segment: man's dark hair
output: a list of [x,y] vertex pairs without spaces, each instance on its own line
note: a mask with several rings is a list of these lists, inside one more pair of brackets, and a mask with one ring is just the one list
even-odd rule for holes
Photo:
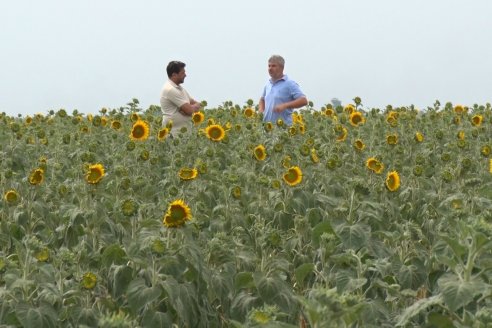
[[170,78],[174,72],[175,73],[178,74],[181,70],[182,69],[186,66],[185,63],[178,61],[170,61],[166,69],[168,77]]

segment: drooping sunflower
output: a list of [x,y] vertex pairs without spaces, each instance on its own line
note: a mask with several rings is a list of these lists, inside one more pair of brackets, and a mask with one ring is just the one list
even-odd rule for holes
[[315,148],[312,148],[310,154],[311,161],[315,164],[319,163],[319,157]]
[[419,143],[423,142],[424,138],[423,134],[420,132],[416,132],[415,135],[415,141]]
[[165,214],[163,220],[163,224],[167,227],[179,227],[185,224],[186,221],[190,221],[192,216],[191,211],[187,204],[181,199],[178,199],[170,203],[166,213]]
[[133,140],[141,141],[145,141],[149,136],[150,132],[149,126],[147,122],[139,119],[134,123],[130,134],[130,138]]
[[140,120],[140,118],[138,114],[134,112],[130,115],[130,120],[133,122],[135,122],[139,120]]
[[261,144],[255,147],[253,152],[254,156],[258,161],[262,161],[266,159],[267,155],[266,150],[264,146],[264,145]]
[[212,125],[207,126],[205,130],[206,136],[211,140],[217,142],[223,140],[225,136],[225,131],[221,125],[216,124],[212,124]]
[[234,186],[231,190],[231,194],[233,198],[238,199],[242,198],[241,197],[241,188],[238,186]]
[[474,115],[471,119],[471,122],[473,126],[480,126],[482,124],[483,120],[483,116],[478,114]]
[[349,117],[349,121],[352,126],[356,126],[363,125],[365,122],[365,118],[362,113],[358,111],[355,111],[351,113]]
[[394,111],[389,111],[389,112],[386,117],[386,119],[387,123],[393,126],[394,125],[397,123],[398,116],[399,116],[398,112]]
[[302,173],[301,169],[297,166],[291,166],[283,176],[283,180],[290,186],[295,186],[302,182]]
[[397,171],[392,171],[388,173],[385,182],[387,189],[393,192],[399,189],[400,185],[400,177]]
[[460,140],[464,140],[465,138],[465,132],[462,130],[457,133],[457,138]]
[[90,272],[86,272],[83,276],[82,279],[81,284],[83,288],[88,289],[94,289],[97,283],[97,277],[94,273]]
[[99,164],[90,165],[87,170],[86,175],[86,181],[90,184],[96,184],[100,182],[103,177],[105,173],[105,170],[103,165],[98,163]]
[[159,141],[163,141],[169,134],[170,130],[166,127],[162,128],[158,131],[158,139]]
[[387,144],[392,145],[396,145],[398,142],[398,135],[396,134],[388,134],[386,140],[387,140]]
[[365,148],[365,146],[364,142],[360,139],[356,139],[354,142],[353,146],[356,150],[361,151]]
[[122,126],[121,122],[118,120],[115,120],[111,121],[111,128],[115,130],[120,130]]
[[342,142],[346,140],[348,134],[348,130],[343,126],[339,126],[339,128],[336,128],[336,141],[338,142]]
[[366,161],[366,167],[372,171],[377,174],[381,174],[384,169],[384,164],[380,162],[377,158],[371,157]]
[[40,168],[39,168],[32,170],[29,176],[28,180],[31,185],[37,185],[41,184],[44,180],[44,170]]
[[248,118],[251,118],[255,116],[255,112],[253,108],[252,107],[248,107],[244,109],[244,116]]
[[178,173],[178,177],[179,176],[181,180],[192,180],[196,178],[198,174],[198,170],[195,168],[181,168]]
[[192,118],[192,122],[193,120],[194,125],[198,125],[204,121],[205,117],[204,113],[200,111],[193,113]]
[[13,189],[6,191],[4,195],[4,200],[9,204],[14,204],[18,202],[20,197],[17,191]]

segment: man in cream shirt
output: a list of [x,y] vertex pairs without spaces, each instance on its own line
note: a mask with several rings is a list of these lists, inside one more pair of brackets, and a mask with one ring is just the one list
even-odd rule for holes
[[194,100],[182,86],[179,85],[183,83],[186,76],[185,67],[186,66],[183,62],[177,61],[170,61],[166,69],[168,77],[168,81],[164,85],[160,95],[160,102],[163,115],[163,127],[170,121],[172,121],[171,135],[175,136],[182,132],[186,129],[186,133],[192,130],[192,122],[191,117],[193,113],[199,111],[201,107],[200,103]]

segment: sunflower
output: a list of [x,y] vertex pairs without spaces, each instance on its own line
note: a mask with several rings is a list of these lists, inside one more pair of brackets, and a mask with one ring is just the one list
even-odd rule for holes
[[241,188],[238,186],[234,186],[231,190],[231,194],[233,198],[238,199],[241,197]]
[[121,207],[122,213],[123,211],[124,216],[131,216],[135,214],[138,210],[138,203],[132,199],[127,199],[122,203]]
[[4,195],[4,200],[9,204],[14,204],[18,202],[20,197],[17,191],[13,189],[6,191]]
[[295,112],[292,115],[293,123],[296,124],[302,124],[304,121],[303,117],[301,116],[303,115]]
[[268,122],[264,123],[264,130],[267,132],[271,132],[273,130],[273,126],[272,122]]
[[487,157],[490,155],[491,151],[491,147],[489,145],[485,145],[481,147],[481,151],[480,151],[482,155],[482,156]]
[[397,123],[398,116],[399,116],[398,112],[394,111],[390,111],[387,116],[386,119],[387,123],[388,123],[393,126],[394,125]]
[[325,112],[324,110],[324,115],[328,116],[329,117],[334,117],[335,115],[335,111],[331,108],[326,108]]
[[353,146],[356,150],[361,151],[365,148],[365,145],[361,139],[356,139],[353,145]]
[[139,119],[134,123],[130,134],[130,138],[133,140],[144,141],[149,137],[149,133],[150,131],[149,126],[147,122]]
[[158,139],[159,141],[163,141],[169,134],[170,130],[166,127],[162,128],[158,131]]
[[471,122],[473,126],[480,126],[482,124],[483,120],[483,116],[478,114],[476,115],[475,115],[471,118]]
[[296,126],[292,125],[294,126],[290,126],[288,129],[288,132],[290,136],[293,136],[297,134],[297,130]]
[[27,116],[25,119],[25,123],[26,125],[30,125],[33,121],[32,117],[31,116]]
[[35,252],[34,257],[40,262],[45,262],[49,259],[50,255],[49,249],[45,247]]
[[298,128],[300,133],[303,134],[305,133],[306,129],[306,128],[304,123],[300,123]]
[[338,142],[342,142],[346,140],[348,134],[348,130],[344,127],[342,126],[338,126],[340,127],[339,128],[335,129],[340,131],[337,131],[336,140]]
[[358,111],[355,111],[351,113],[349,117],[349,121],[352,126],[357,126],[361,125],[365,123],[365,119],[362,113]]
[[385,182],[387,189],[393,192],[399,189],[400,185],[400,177],[397,171],[392,171],[388,173]]
[[261,144],[257,146],[254,149],[253,154],[254,152],[254,156],[258,161],[262,161],[265,160],[267,156],[265,147]]
[[140,118],[138,114],[134,112],[130,115],[130,120],[133,122],[135,122],[139,120],[140,120]]
[[420,132],[416,132],[415,135],[415,141],[419,143],[423,142],[424,138],[423,134]]
[[185,224],[185,222],[191,220],[191,211],[187,204],[183,200],[179,199],[170,203],[166,213],[163,219],[163,224],[167,227],[179,227]]
[[225,131],[222,126],[221,126],[217,124],[213,124],[206,127],[205,131],[207,138],[208,138],[213,141],[220,141],[224,139],[225,135]]
[[463,114],[465,112],[465,108],[461,105],[456,105],[454,108],[454,112],[459,115]]
[[104,166],[101,164],[95,164],[89,166],[87,171],[86,174],[86,181],[90,184],[96,184],[100,182],[100,181],[103,177],[105,173]]
[[461,118],[460,116],[456,116],[454,117],[452,122],[456,125],[462,124],[461,123]]
[[297,166],[291,166],[283,176],[283,180],[290,186],[295,186],[301,182],[302,180],[302,173],[301,169]]
[[251,118],[255,116],[255,112],[253,108],[251,107],[247,107],[244,111],[244,116],[248,118]]
[[88,114],[87,116],[87,120],[90,122],[92,122],[93,118],[93,115],[92,114]]
[[356,108],[353,104],[349,104],[344,107],[344,112],[350,115],[354,112],[356,111]]
[[200,111],[193,113],[192,118],[192,122],[193,120],[194,125],[198,125],[204,121],[205,117],[204,113]]
[[465,132],[461,130],[461,132],[460,130],[457,134],[457,138],[460,140],[464,140],[465,138]]
[[387,143],[387,144],[392,145],[394,145],[398,143],[398,135],[396,134],[392,134],[388,135],[386,139]]
[[97,282],[97,277],[94,273],[90,272],[88,272],[83,275],[81,283],[82,287],[86,289],[92,289],[96,286]]
[[382,163],[377,159],[373,157],[370,157],[366,162],[366,167],[375,173],[378,174],[382,173],[382,172],[384,169],[384,164]]
[[319,157],[317,153],[315,148],[313,148],[312,150],[311,148],[310,157],[312,162],[316,164],[319,163]]
[[196,168],[181,168],[178,173],[178,177],[179,176],[181,180],[192,180],[196,178],[198,174],[198,172]]
[[41,184],[44,180],[44,170],[40,168],[36,168],[38,169],[34,169],[30,174],[28,180],[31,185],[37,185]]
[[284,122],[280,117],[276,122],[277,126],[282,127],[284,126]]
[[111,128],[115,130],[120,130],[122,126],[121,122],[118,120],[113,120],[111,123]]

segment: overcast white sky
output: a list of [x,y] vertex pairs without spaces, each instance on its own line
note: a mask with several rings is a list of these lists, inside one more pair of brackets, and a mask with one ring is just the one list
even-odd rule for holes
[[437,100],[470,105],[475,103],[484,104],[492,100],[492,0],[303,0],[250,0],[244,1],[208,0],[90,0],[78,1],[56,0],[2,0],[0,7],[0,110],[10,115],[44,113],[51,109],[65,108],[70,113],[74,108],[84,113],[95,113],[102,107],[116,108],[126,104],[132,98],[138,98],[143,108],[159,103],[160,90],[167,77],[164,69],[170,60],[180,60],[186,63],[187,77],[183,85],[195,99],[208,101],[209,107],[215,107],[229,99],[241,105],[251,98],[257,102],[267,78],[267,58],[273,54],[281,54],[286,60],[285,73],[298,82],[308,98],[318,108],[337,97],[345,104],[360,95],[366,108],[415,104],[419,108],[430,106]]

